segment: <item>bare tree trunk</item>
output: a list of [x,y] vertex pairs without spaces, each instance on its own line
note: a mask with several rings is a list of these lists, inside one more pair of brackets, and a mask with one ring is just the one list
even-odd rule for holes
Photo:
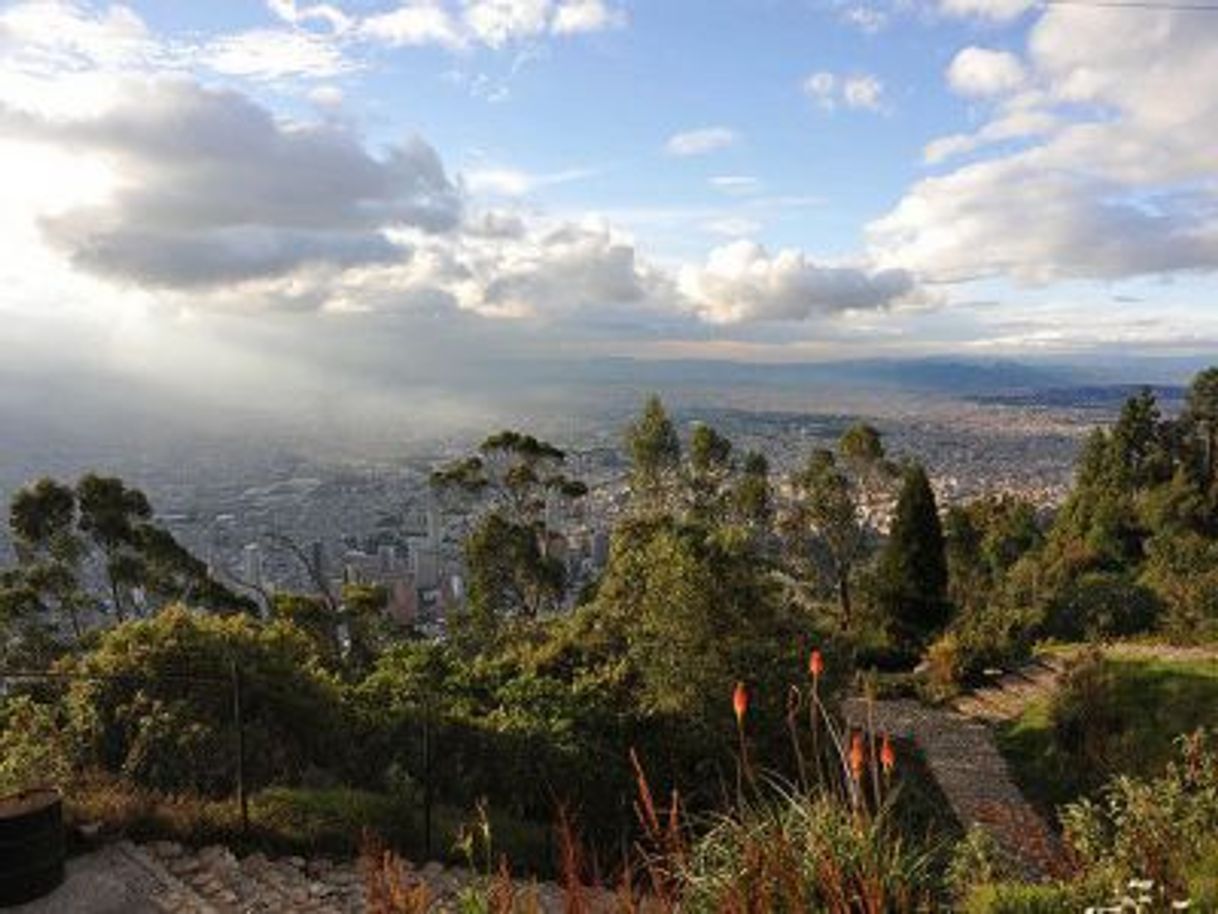
[[843,632],[850,630],[852,623],[852,600],[849,579],[849,569],[839,569],[838,576],[838,593],[840,612],[840,627]]

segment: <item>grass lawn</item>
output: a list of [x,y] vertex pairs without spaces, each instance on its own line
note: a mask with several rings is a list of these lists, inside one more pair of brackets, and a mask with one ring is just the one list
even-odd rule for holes
[[1022,716],[999,730],[998,741],[1017,781],[1031,800],[1047,812],[1090,791],[1117,773],[1145,776],[1156,774],[1173,755],[1177,738],[1201,726],[1218,729],[1218,660],[1177,661],[1139,660],[1110,657],[1104,662],[1112,677],[1105,696],[1118,721],[1116,732],[1111,736],[1104,771],[1089,771],[1057,746],[1052,721],[1052,697],[1031,705]]

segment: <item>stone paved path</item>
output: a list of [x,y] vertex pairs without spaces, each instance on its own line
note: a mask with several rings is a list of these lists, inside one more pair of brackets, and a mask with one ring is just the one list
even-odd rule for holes
[[[69,862],[68,879],[60,889],[37,902],[11,909],[16,914],[269,914],[286,911],[295,914],[365,914],[365,884],[355,862],[293,857],[273,859],[257,852],[240,859],[226,848],[215,846],[194,850],[168,841],[139,845],[124,841],[111,844]],[[407,871],[407,883],[425,883],[431,903],[428,910],[438,913],[456,910],[456,895],[476,881],[468,871],[432,863]],[[522,910],[536,910],[541,914],[558,914],[568,908],[562,889],[553,883],[523,883],[513,887]],[[616,911],[615,897],[607,891],[588,889],[584,897],[595,911]],[[527,903],[536,896],[536,909]]]
[[[915,743],[923,754],[928,770],[938,784],[958,821],[966,829],[977,826],[991,835],[1003,853],[1028,879],[1043,880],[1061,872],[1063,864],[1062,848],[1055,834],[1025,799],[1011,777],[1005,761],[999,753],[989,727],[955,712],[933,708],[912,700],[874,701],[870,716],[876,729]],[[846,703],[846,719],[852,727],[865,728],[869,716],[865,701],[855,699]]]

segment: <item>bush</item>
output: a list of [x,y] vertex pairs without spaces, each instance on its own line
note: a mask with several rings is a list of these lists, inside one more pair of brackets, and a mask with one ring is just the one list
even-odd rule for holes
[[1123,721],[1114,697],[1116,677],[1099,648],[1093,647],[1072,660],[1063,675],[1059,689],[1052,701],[1050,715],[1056,748],[1078,771],[1082,785],[1096,786],[1110,771],[1116,756],[1112,749],[1122,730]]
[[1046,626],[1050,635],[1064,640],[1077,641],[1089,638],[1118,638],[1150,631],[1156,626],[1162,607],[1154,591],[1132,579],[1128,574],[1092,571],[1067,581],[1052,600],[1047,612]]
[[1130,880],[1147,880],[1171,895],[1173,900],[1185,900],[1190,891],[1190,878],[1199,874],[1218,851],[1218,754],[1205,730],[1180,740],[1180,755],[1161,776],[1145,780],[1119,775],[1108,784],[1098,801],[1084,800],[1066,807],[1061,814],[1066,840],[1073,849],[1084,872],[1106,884],[1118,896],[1128,889]]
[[7,699],[0,707],[0,795],[17,792],[39,786],[64,786],[72,775],[70,737],[64,730],[54,705],[36,702],[26,695]]
[[71,667],[88,678],[74,679],[67,698],[71,723],[86,750],[82,762],[131,778],[138,785],[166,791],[195,791],[215,797],[233,790],[237,757],[230,663],[241,669],[247,785],[297,782],[309,768],[336,766],[343,760],[346,726],[338,685],[322,671],[308,639],[296,629],[284,623],[264,625],[243,616],[219,617],[174,607],[150,619],[125,623],[105,633],[95,649],[79,658]]
[[757,803],[721,820],[678,857],[677,880],[681,911],[858,911],[913,912],[933,908],[939,888],[935,855],[922,846],[906,843],[891,818],[892,806],[884,807],[877,816],[861,818],[839,799],[816,793],[783,797],[773,804]]
[[1082,910],[1084,905],[1078,890],[1068,885],[1035,885],[1015,883],[1000,883],[980,885],[967,896],[962,908],[963,914],[1061,914],[1065,912]]

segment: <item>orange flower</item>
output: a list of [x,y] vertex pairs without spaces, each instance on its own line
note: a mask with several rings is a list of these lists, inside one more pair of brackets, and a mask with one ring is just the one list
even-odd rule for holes
[[814,680],[818,680],[824,671],[824,662],[822,654],[819,649],[813,649],[810,656],[809,663],[809,672]]
[[885,773],[891,775],[896,763],[896,757],[894,749],[887,733],[883,736],[880,754],[880,761]]
[[733,693],[733,708],[739,725],[743,725],[743,721],[748,709],[749,698],[747,690],[743,682],[738,680]]
[[861,779],[865,763],[865,752],[863,736],[860,731],[855,731],[852,735],[851,745],[848,759],[851,772],[856,781]]

